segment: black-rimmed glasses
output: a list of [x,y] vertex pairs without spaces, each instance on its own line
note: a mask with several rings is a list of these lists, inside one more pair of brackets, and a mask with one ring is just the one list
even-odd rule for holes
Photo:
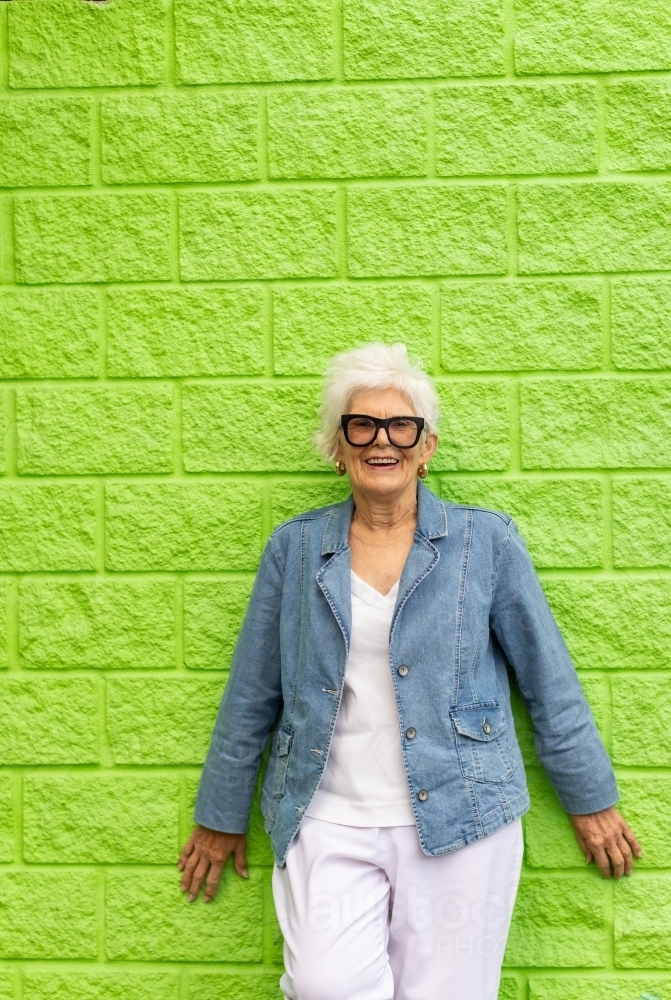
[[398,416],[384,419],[362,414],[342,414],[341,419],[341,424],[346,441],[353,447],[364,447],[373,443],[377,438],[380,428],[384,428],[390,444],[399,448],[413,448],[418,441],[425,424],[424,418],[413,416]]

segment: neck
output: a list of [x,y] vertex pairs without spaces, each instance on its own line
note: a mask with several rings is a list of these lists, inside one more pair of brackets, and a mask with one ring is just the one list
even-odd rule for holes
[[410,524],[414,527],[417,521],[417,488],[415,483],[411,483],[409,487],[401,494],[388,497],[377,497],[362,493],[353,486],[353,496],[355,507],[353,519],[371,531],[386,532],[399,528],[406,527]]

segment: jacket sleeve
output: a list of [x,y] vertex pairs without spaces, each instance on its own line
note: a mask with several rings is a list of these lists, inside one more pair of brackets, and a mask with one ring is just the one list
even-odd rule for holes
[[244,833],[247,828],[252,799],[261,756],[267,737],[276,718],[281,701],[280,620],[283,574],[275,553],[272,536],[264,550],[241,631],[234,652],[229,679],[222,699],[199,786],[194,817],[196,822],[211,829],[232,833]]
[[566,812],[574,815],[595,812],[616,804],[618,794],[611,762],[598,732],[569,653],[551,611],[524,541],[511,520],[499,558],[492,595],[491,626],[515,673],[533,723],[538,754]]

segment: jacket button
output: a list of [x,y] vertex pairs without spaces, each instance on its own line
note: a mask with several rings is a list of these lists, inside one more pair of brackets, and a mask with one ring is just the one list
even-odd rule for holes
[[409,669],[407,665],[403,664],[399,666],[398,670],[398,674],[403,677],[407,676]]
[[429,796],[428,790],[424,789],[420,789],[418,793],[418,799],[423,802],[427,800]]
[[406,731],[405,735],[409,739],[413,739],[416,735],[416,729],[413,727],[409,727]]
[[491,731],[491,725],[486,721],[484,722],[483,723],[482,728],[485,734],[489,734]]

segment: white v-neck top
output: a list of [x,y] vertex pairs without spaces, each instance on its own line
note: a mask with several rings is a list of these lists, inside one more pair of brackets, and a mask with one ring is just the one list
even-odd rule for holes
[[319,786],[306,812],[308,816],[346,825],[369,826],[415,825],[401,750],[399,719],[389,661],[389,639],[392,618],[398,592],[398,581],[387,595],[382,595],[351,571],[352,626],[349,656],[346,663],[343,693],[326,766]]

